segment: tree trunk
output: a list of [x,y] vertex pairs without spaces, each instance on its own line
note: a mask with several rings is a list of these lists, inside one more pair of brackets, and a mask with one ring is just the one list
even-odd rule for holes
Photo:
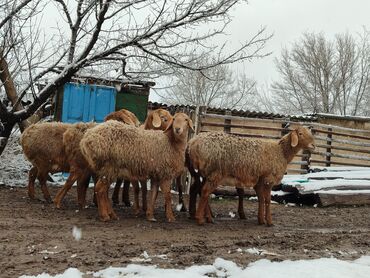
[[[8,64],[2,54],[2,52],[0,49],[0,79],[4,86],[7,97],[9,99],[13,106],[17,103],[18,99],[17,93],[13,80],[9,71]],[[23,132],[23,130],[29,126],[29,124],[25,119],[24,121],[18,123],[21,132]],[[15,111],[19,111],[23,109],[22,105],[20,103],[15,107]]]
[[6,146],[12,130],[15,124],[15,122],[9,121],[7,122],[6,122],[4,126],[0,128],[0,157],[3,152]]

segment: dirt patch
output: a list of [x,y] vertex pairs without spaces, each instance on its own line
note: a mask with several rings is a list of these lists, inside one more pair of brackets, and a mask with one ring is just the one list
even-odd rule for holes
[[[187,213],[176,212],[177,222],[166,224],[163,203],[163,196],[159,195],[156,211],[158,222],[152,223],[145,220],[144,216],[134,217],[131,208],[121,207],[115,208],[120,220],[107,223],[103,223],[97,220],[97,209],[92,206],[84,210],[78,210],[75,199],[75,187],[66,197],[63,209],[55,209],[53,205],[38,201],[28,200],[26,188],[16,187],[0,186],[0,261],[1,277],[16,277],[22,274],[38,274],[44,272],[52,274],[60,273],[70,267],[76,267],[83,271],[95,271],[111,266],[122,266],[134,262],[155,264],[161,267],[180,268],[195,264],[213,263],[216,257],[222,257],[244,266],[263,257],[271,260],[304,259],[334,256],[343,259],[353,259],[370,253],[370,206],[337,208],[289,207],[276,204],[272,205],[274,227],[258,226],[256,220],[257,202],[246,201],[245,206],[247,221],[230,217],[230,211],[236,214],[237,201],[232,199],[212,200],[211,204],[213,211],[217,214],[216,223],[199,226],[187,217]],[[82,230],[81,240],[76,241],[72,234],[73,225]],[[51,187],[51,192],[54,196],[58,187]],[[91,189],[88,196],[92,195]]]

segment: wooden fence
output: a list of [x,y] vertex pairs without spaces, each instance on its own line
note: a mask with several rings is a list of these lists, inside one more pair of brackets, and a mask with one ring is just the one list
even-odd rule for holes
[[207,114],[203,111],[196,111],[198,116],[195,119],[197,132],[220,131],[241,136],[271,140],[272,139],[277,140],[299,124],[310,126],[316,142],[316,149],[312,153],[305,151],[299,153],[288,166],[288,173],[307,173],[309,169],[318,166],[351,166],[370,167],[370,130],[354,129],[310,122],[297,122],[281,119],[266,119],[239,117],[228,115],[227,112],[223,115],[211,114]]

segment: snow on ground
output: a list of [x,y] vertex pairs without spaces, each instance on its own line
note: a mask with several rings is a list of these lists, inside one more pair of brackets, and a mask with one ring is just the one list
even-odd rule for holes
[[[339,278],[368,278],[370,273],[370,256],[365,256],[353,261],[346,261],[333,258],[323,258],[311,260],[305,260],[273,262],[266,259],[262,259],[255,262],[251,263],[245,268],[237,266],[234,262],[225,260],[218,257],[212,265],[196,265],[182,269],[164,269],[158,268],[154,265],[146,265],[130,264],[125,267],[112,267],[96,272],[85,273],[100,278],[139,277],[157,277],[161,278],[180,277],[240,277],[257,278],[267,276],[270,278],[284,278],[289,277],[312,278],[328,278],[332,277]],[[29,278],[33,277],[40,278],[82,278],[84,273],[74,268],[70,268],[63,273],[53,276],[44,273],[36,276],[28,276],[24,275],[20,278]]]
[[20,135],[16,134],[10,137],[6,147],[0,159],[0,184],[21,186],[25,186],[27,183],[27,179],[28,171],[31,165],[25,158],[21,147],[19,143],[19,136]]

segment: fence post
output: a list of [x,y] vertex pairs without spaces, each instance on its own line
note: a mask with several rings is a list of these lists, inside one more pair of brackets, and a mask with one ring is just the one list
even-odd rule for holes
[[326,142],[329,147],[326,148],[326,166],[329,167],[331,166],[331,153],[332,147],[331,149],[332,141],[332,135],[331,131],[332,133],[332,128],[328,128],[329,133],[327,135],[327,142]]
[[[224,123],[224,132],[227,133],[231,133],[231,118],[225,118]],[[231,116],[232,115],[231,111],[227,110],[226,110],[224,114],[227,116]]]

